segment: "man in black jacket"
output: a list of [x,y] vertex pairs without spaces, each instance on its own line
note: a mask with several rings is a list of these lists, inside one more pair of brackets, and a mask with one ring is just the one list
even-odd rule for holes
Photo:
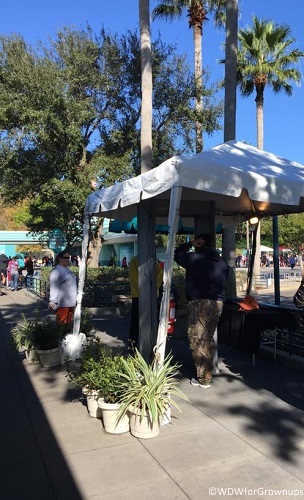
[[[196,371],[196,377],[190,381],[191,384],[200,387],[206,388],[210,387],[212,377],[214,346],[214,334],[219,318],[221,314],[225,297],[225,285],[229,270],[228,264],[219,254],[213,246],[211,235],[207,233],[203,233],[196,236],[192,241],[182,244],[175,250],[174,258],[177,263],[186,269],[186,297],[189,301],[188,306],[188,336]],[[195,251],[190,251],[193,246]]]

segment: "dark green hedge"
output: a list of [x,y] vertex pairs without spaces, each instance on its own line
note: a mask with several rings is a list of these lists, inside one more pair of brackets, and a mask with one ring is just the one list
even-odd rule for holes
[[[99,268],[87,268],[86,275],[86,282],[89,283],[107,282],[124,281],[128,281],[129,278],[127,269],[103,266]],[[48,281],[50,273],[52,269],[50,266],[40,268],[41,272],[41,278]],[[71,266],[70,269],[77,277],[79,273],[79,267],[75,266]]]
[[[104,266],[97,268],[87,268],[86,282],[89,283],[107,282],[124,281],[128,281],[129,279],[128,270],[120,267],[112,267]],[[185,277],[185,273],[184,269],[173,268],[173,279],[176,284],[183,284]],[[51,267],[41,267],[41,276],[43,280],[49,280],[49,276],[52,269]],[[75,273],[77,277],[80,269],[75,266],[70,267],[71,271]]]

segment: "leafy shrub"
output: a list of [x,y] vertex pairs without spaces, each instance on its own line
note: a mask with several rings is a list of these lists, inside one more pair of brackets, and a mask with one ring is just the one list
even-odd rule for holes
[[[128,274],[128,270],[118,267],[114,267],[102,266],[104,267],[92,268],[88,267],[86,271],[86,282],[89,283],[107,282],[124,281],[128,281],[129,277]],[[48,281],[52,268],[48,266],[40,268],[42,279]],[[79,267],[75,266],[71,266],[70,269],[78,278],[79,272]]]
[[65,334],[65,325],[59,325],[56,320],[46,319],[42,319],[37,315],[34,320],[28,320],[23,313],[22,317],[22,321],[13,327],[11,331],[14,342],[17,348],[24,347],[28,350],[32,348],[44,350],[47,349],[52,349],[58,346]]
[[40,319],[37,316],[33,324],[33,345],[35,349],[41,350],[45,350],[52,349],[58,347],[59,343],[64,337],[66,333],[66,325],[60,325],[57,321],[48,318],[44,320]]
[[71,370],[68,366],[68,378],[70,382],[82,388],[99,391],[105,402],[112,403],[120,402],[123,390],[121,373],[125,371],[124,359],[122,355],[114,354],[111,349],[101,343],[100,339],[96,339],[86,345],[82,353],[81,365]]
[[93,316],[89,311],[87,308],[84,308],[81,315],[80,332],[85,334],[86,335],[93,334],[97,331],[96,330],[93,325]]

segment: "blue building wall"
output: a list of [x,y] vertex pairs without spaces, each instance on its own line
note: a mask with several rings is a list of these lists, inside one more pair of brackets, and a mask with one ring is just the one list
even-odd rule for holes
[[[104,220],[103,242],[99,257],[99,265],[103,266],[108,264],[111,257],[115,258],[116,265],[120,266],[122,259],[126,256],[128,264],[132,257],[137,254],[137,235],[133,234],[117,233],[109,232],[109,219]],[[8,256],[13,256],[17,253],[17,245],[28,245],[30,252],[30,245],[41,244],[38,236],[34,237],[26,231],[0,231],[0,253],[3,253]],[[165,249],[157,249],[157,258],[164,261],[165,255]],[[75,253],[81,255],[81,245],[75,249]],[[50,253],[51,252],[45,244],[45,252]]]
[[8,256],[14,256],[17,252],[17,246],[20,245],[29,245],[27,246],[33,245],[42,244],[38,236],[33,236],[28,233],[28,231],[0,231],[0,253],[4,253]]

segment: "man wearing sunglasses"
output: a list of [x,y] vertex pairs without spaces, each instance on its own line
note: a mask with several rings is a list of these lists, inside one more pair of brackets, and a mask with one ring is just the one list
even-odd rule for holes
[[73,319],[74,309],[76,305],[77,289],[76,276],[72,273],[68,267],[70,260],[70,256],[66,250],[59,252],[55,259],[55,266],[50,275],[50,298],[49,305],[50,309],[54,310],[59,323],[67,325],[71,325]]

